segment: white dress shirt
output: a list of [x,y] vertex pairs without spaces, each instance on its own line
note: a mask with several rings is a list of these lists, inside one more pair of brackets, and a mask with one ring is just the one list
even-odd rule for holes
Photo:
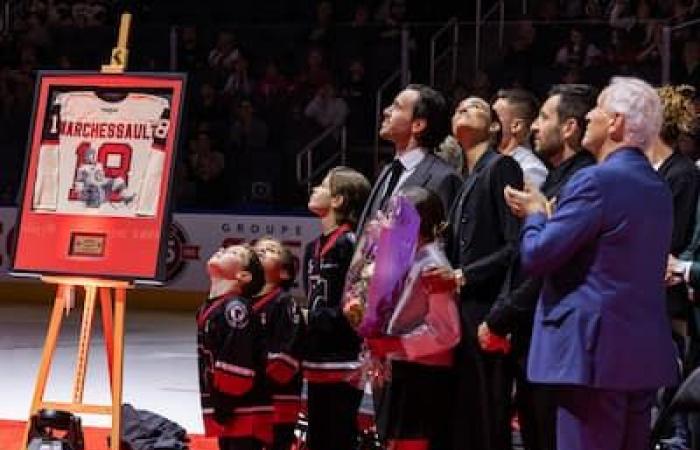
[[[415,148],[404,153],[400,156],[398,158],[404,168],[404,169],[391,195],[394,195],[408,178],[415,172],[416,168],[425,157],[426,153],[426,150],[419,148]],[[382,198],[387,188],[389,177],[387,177],[381,192]]]
[[544,182],[548,174],[548,169],[540,159],[535,155],[531,149],[523,146],[518,146],[513,151],[511,155],[521,168],[523,173],[524,181],[535,186],[538,190]]

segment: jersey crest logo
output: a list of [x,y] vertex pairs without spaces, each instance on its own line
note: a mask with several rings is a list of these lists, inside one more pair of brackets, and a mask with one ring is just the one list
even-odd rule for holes
[[245,304],[239,300],[233,300],[227,307],[225,316],[228,323],[232,328],[237,329],[243,329],[247,326],[249,321],[248,312]]

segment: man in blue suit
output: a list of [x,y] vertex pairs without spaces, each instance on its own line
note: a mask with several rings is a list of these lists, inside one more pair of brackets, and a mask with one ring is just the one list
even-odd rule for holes
[[600,94],[596,107],[587,114],[588,124],[582,145],[596,156],[598,164],[578,171],[563,190],[552,214],[544,197],[534,189],[516,190],[506,187],[505,196],[511,207],[523,209],[527,215],[521,238],[522,267],[531,274],[546,277],[536,310],[528,366],[528,377],[532,382],[556,385],[557,419],[557,445],[560,450],[640,450],[648,448],[651,408],[655,389],[676,382],[678,372],[670,326],[665,309],[664,277],[672,227],[672,203],[669,189],[644,156],[643,150],[659,132],[662,117],[659,97],[651,86],[635,78],[613,78],[611,84]]

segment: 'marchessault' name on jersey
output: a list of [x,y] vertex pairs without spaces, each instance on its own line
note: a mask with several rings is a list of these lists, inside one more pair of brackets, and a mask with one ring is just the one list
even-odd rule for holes
[[44,122],[32,208],[38,212],[49,212],[127,217],[154,216],[157,211],[165,159],[164,147],[170,128],[169,100],[155,95],[131,93],[119,101],[108,101],[90,91],[58,93]]

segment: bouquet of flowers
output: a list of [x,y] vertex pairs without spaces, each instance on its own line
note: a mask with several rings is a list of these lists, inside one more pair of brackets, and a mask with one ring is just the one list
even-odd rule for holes
[[375,337],[384,333],[401,291],[404,279],[410,268],[417,247],[420,218],[413,205],[402,196],[395,196],[390,201],[386,213],[379,211],[376,217],[368,224],[358,244],[347,274],[343,298],[343,311],[350,323],[362,337]]

